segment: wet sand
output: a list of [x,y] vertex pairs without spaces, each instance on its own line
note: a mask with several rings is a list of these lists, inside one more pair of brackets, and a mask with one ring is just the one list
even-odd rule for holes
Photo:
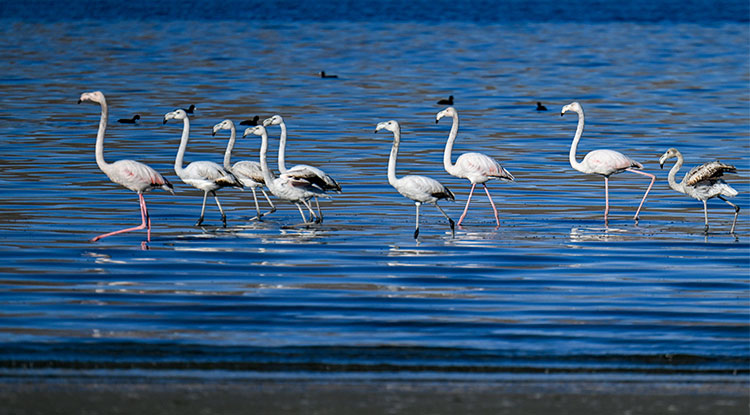
[[403,414],[652,414],[748,414],[750,402],[746,383],[640,382],[602,382],[588,381],[558,382],[384,381],[277,380],[213,381],[118,381],[90,379],[86,381],[67,381],[53,380],[4,382],[0,384],[0,414],[195,414],[355,414],[359,415],[392,413]]

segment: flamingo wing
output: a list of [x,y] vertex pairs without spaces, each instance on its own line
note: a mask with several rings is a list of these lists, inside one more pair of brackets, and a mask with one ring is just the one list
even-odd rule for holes
[[112,164],[106,173],[110,180],[138,193],[159,187],[171,192],[173,188],[172,184],[164,177],[154,169],[147,165],[133,160],[118,160]]
[[325,191],[330,190],[340,192],[342,187],[330,176],[320,169],[316,167],[307,165],[297,165],[287,170],[285,174],[305,179],[314,185]]
[[261,167],[259,163],[254,161],[237,161],[232,167],[232,173],[246,186],[251,186],[253,183],[245,183],[251,181],[258,185],[262,185],[266,183],[263,177]]
[[601,149],[589,152],[584,158],[582,162],[589,171],[586,173],[593,173],[607,176],[621,172],[629,168],[635,168],[639,169],[643,168],[642,164],[614,150]]
[[692,186],[702,181],[717,179],[723,176],[724,173],[738,173],[734,166],[717,161],[712,161],[693,168],[685,175],[683,180],[686,185]]
[[474,183],[481,183],[485,182],[491,178],[498,178],[503,180],[514,181],[513,175],[505,169],[494,159],[482,153],[471,152],[462,154],[456,161],[456,170],[461,173],[461,177],[467,178]]

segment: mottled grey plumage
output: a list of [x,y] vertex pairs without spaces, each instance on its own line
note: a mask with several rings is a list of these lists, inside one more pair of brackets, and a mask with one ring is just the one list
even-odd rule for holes
[[668,177],[669,187],[676,191],[687,195],[703,202],[704,208],[705,231],[708,232],[707,200],[716,197],[724,201],[735,209],[735,214],[730,233],[734,233],[740,207],[728,201],[725,197],[734,197],[739,193],[721,178],[724,173],[736,173],[736,167],[717,161],[709,162],[693,168],[685,175],[680,183],[676,182],[675,177],[677,172],[683,165],[684,159],[681,153],[675,148],[670,148],[661,156],[659,161],[662,168],[666,160],[677,157],[677,161],[670,171]]

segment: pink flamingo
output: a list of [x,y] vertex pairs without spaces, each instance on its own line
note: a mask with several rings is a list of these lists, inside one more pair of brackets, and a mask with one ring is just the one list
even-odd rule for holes
[[514,181],[513,175],[502,167],[499,163],[490,157],[484,154],[475,152],[465,153],[459,156],[455,164],[451,162],[453,145],[456,138],[459,124],[457,112],[452,106],[436,114],[436,123],[445,116],[452,116],[453,122],[445,148],[444,153],[444,168],[450,174],[456,177],[468,179],[472,185],[470,193],[463,213],[459,219],[458,223],[459,227],[467,214],[469,206],[476,184],[482,184],[492,206],[497,225],[500,226],[498,212],[487,187],[485,183],[491,179],[496,178],[507,181]]
[[95,154],[97,165],[108,177],[113,182],[119,184],[130,190],[137,192],[139,198],[142,223],[138,226],[103,234],[93,238],[92,243],[102,238],[118,234],[147,228],[147,240],[150,241],[151,223],[143,193],[153,188],[161,188],[173,194],[173,185],[159,173],[152,168],[142,163],[132,160],[120,160],[113,163],[108,163],[104,160],[103,151],[103,143],[108,117],[108,109],[105,97],[101,91],[83,93],[77,102],[91,102],[101,104],[101,117],[96,139]]
[[626,171],[643,175],[651,178],[651,181],[646,191],[634,216],[636,224],[639,219],[639,214],[649,192],[654,184],[655,176],[651,174],[637,170],[643,168],[642,164],[616,151],[605,149],[594,150],[588,153],[580,163],[576,161],[576,153],[578,144],[580,140],[584,126],[584,113],[581,106],[578,102],[574,102],[563,107],[561,111],[561,117],[568,111],[573,111],[577,113],[579,117],[575,136],[570,149],[569,158],[570,163],[573,168],[581,172],[588,174],[594,174],[603,175],[605,182],[605,210],[604,214],[605,226],[608,222],[609,203],[608,198],[608,182],[609,176]]

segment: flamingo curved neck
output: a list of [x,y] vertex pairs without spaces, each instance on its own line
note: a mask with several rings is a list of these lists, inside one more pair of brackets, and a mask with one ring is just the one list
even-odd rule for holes
[[677,160],[673,166],[670,170],[668,176],[668,184],[672,189],[681,193],[686,193],[684,183],[684,179],[679,183],[677,183],[675,178],[677,173],[683,165],[684,161],[682,154],[678,153],[677,156]]
[[233,123],[230,126],[230,138],[225,151],[223,165],[226,170],[231,170],[231,159],[233,148],[235,144],[236,138],[236,129]]
[[107,101],[103,99],[101,103],[101,114],[100,121],[97,133],[96,143],[95,148],[95,155],[97,164],[100,169],[105,172],[109,170],[110,164],[104,160],[103,151],[103,146],[104,136],[106,129],[108,117],[108,107],[106,102]]
[[393,131],[394,139],[389,159],[387,176],[388,178],[389,184],[395,187],[397,182],[396,171],[396,164],[400,141],[400,129],[396,129],[398,130]]
[[278,166],[280,173],[286,173],[287,169],[285,165],[285,150],[287,138],[287,132],[286,127],[284,122],[281,122],[279,125],[281,129],[279,146],[278,155]]
[[262,139],[260,151],[260,160],[262,173],[266,186],[273,190],[275,187],[275,178],[273,174],[270,170],[267,161],[268,139],[267,131],[263,131],[261,137]]
[[182,167],[184,155],[187,147],[190,127],[189,117],[185,117],[183,120],[183,130],[180,144],[176,158],[174,168],[178,176],[181,176],[183,172],[183,167]]
[[573,141],[571,145],[569,156],[569,160],[572,167],[577,170],[583,172],[587,172],[587,170],[582,163],[577,162],[576,155],[578,144],[581,138],[584,127],[584,114],[580,109],[575,111],[578,115],[578,122],[577,127]]
[[445,146],[443,164],[444,162],[444,167],[451,175],[455,166],[452,162],[452,154],[453,146],[457,136],[457,132],[459,127],[459,122],[457,113],[454,112],[452,116],[452,124],[448,139]]

